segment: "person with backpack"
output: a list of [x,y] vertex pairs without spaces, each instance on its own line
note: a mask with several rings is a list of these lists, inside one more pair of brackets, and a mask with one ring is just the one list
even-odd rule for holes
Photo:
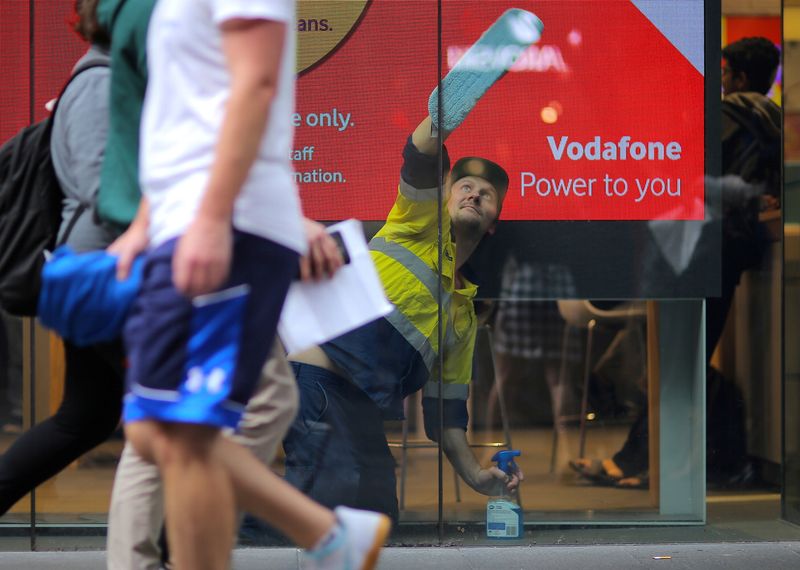
[[[117,427],[120,419],[123,388],[123,350],[120,342],[82,348],[65,341],[66,370],[63,401],[53,416],[38,424],[22,435],[0,457],[0,514],[6,512],[31,490],[59,472],[82,455],[107,439]],[[109,38],[93,19],[95,0],[78,0],[75,5],[78,18],[75,28],[79,35],[90,43],[89,49],[73,69],[73,77],[61,96],[52,119],[50,146],[53,168],[63,195],[62,221],[58,230],[59,239],[78,251],[105,248],[117,235],[113,229],[96,221],[92,205],[98,188],[108,125],[109,58],[108,53]]]
[[[758,218],[760,211],[778,208],[781,191],[781,109],[767,95],[776,77],[780,56],[778,48],[766,37],[748,37],[732,43],[722,49],[721,83],[724,95],[721,104],[722,195],[721,296],[706,299],[707,421],[707,481],[722,486],[749,483],[753,476],[747,462],[744,400],[739,387],[709,364],[722,334],[737,286],[744,272],[760,264],[768,242]],[[595,483],[626,488],[647,487],[648,433],[646,407],[630,430],[624,446],[615,456],[601,460],[584,458],[575,459],[570,464],[582,477]]]
[[[762,37],[750,37],[731,43],[722,50],[722,147],[723,202],[722,233],[722,296],[707,300],[707,350],[710,357],[721,335],[733,298],[734,292],[743,272],[759,265],[767,245],[766,236],[758,219],[759,211],[778,208],[781,189],[781,109],[767,95],[775,79],[780,61],[779,49],[769,40]],[[737,178],[747,192],[735,192],[732,184],[725,183],[728,176]]]

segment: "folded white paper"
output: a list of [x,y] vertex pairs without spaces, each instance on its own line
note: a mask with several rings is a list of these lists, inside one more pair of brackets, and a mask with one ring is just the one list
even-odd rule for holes
[[350,259],[332,278],[318,282],[295,282],[290,287],[277,330],[288,353],[298,352],[335,338],[389,313],[394,308],[386,297],[383,287],[375,269],[360,222],[351,219],[327,227],[328,232],[339,231]]

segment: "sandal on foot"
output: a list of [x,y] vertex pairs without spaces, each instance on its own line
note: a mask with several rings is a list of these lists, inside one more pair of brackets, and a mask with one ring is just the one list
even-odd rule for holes
[[569,460],[570,467],[574,470],[583,478],[588,480],[597,485],[612,486],[616,486],[620,479],[609,474],[606,470],[601,460],[597,459],[591,459],[587,465],[578,462],[582,460]]
[[645,490],[649,488],[649,476],[647,473],[643,473],[636,476],[630,477],[624,477],[616,481],[614,486],[621,489]]

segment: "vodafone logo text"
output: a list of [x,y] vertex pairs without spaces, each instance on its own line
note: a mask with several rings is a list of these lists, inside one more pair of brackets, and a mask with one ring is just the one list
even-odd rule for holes
[[494,69],[506,69],[511,62],[518,58],[510,68],[509,72],[546,72],[551,70],[561,72],[569,71],[565,62],[560,48],[555,45],[534,45],[524,49],[516,45],[502,45],[489,47],[476,47],[467,53],[471,46],[448,46],[447,51],[447,65],[450,70],[463,58],[468,58],[461,64],[474,71],[488,71]]

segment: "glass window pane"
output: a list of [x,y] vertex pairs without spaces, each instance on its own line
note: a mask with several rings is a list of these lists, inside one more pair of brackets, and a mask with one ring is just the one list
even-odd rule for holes
[[[396,541],[427,544],[437,539],[434,524],[444,522],[445,540],[487,540],[487,531],[514,527],[515,510],[504,521],[502,482],[492,485],[492,456],[512,448],[525,477],[516,499],[528,532],[540,525],[697,524],[705,521],[706,485],[731,448],[744,449],[769,484],[783,459],[785,515],[797,519],[796,446],[791,422],[796,393],[791,350],[786,353],[784,385],[785,448],[779,449],[779,308],[781,212],[759,214],[770,241],[759,263],[736,275],[736,292],[719,253],[725,249],[725,184],[716,176],[724,165],[717,143],[723,129],[719,119],[718,14],[712,4],[691,0],[441,1],[415,0],[381,3],[364,0],[298,0],[296,137],[292,157],[306,215],[327,225],[348,218],[360,219],[394,313],[315,349],[290,355],[300,390],[300,409],[274,465],[280,474],[321,502],[380,509],[397,519]],[[51,0],[35,4],[36,52],[29,62],[27,1],[9,11],[0,68],[12,71],[1,96],[3,141],[34,117],[38,119],[85,48],[65,24],[72,5]],[[35,378],[26,380],[25,324],[5,316],[0,331],[0,452],[14,444],[19,430],[56,413],[65,393],[65,350],[57,338],[37,329],[34,351]],[[123,444],[118,431],[37,489],[36,514],[38,522],[82,526],[106,523],[112,479]],[[786,33],[784,87],[770,96],[785,103],[786,340],[793,339],[793,255],[796,116],[791,71],[797,41]],[[254,544],[281,544],[276,533],[248,519],[243,537]],[[26,496],[0,519],[0,525],[28,524],[31,501]],[[745,18],[724,20],[722,45],[753,28]],[[715,421],[722,401],[734,408],[728,422]],[[729,312],[713,300],[721,292],[732,304]],[[732,495],[711,491],[715,501]]]
[[[27,399],[24,395],[27,382],[23,375],[23,320],[0,312],[0,438],[2,438],[2,454],[6,453],[26,427],[25,406]],[[28,523],[30,519],[30,502],[27,496],[16,501],[9,499],[4,501],[3,506],[6,512],[0,519],[0,523]],[[0,465],[8,465],[4,461]]]
[[800,75],[797,70],[800,63],[800,7],[786,2],[784,17],[784,76],[783,80],[784,90],[784,233],[785,244],[784,257],[785,276],[784,317],[784,368],[783,391],[784,402],[783,415],[785,423],[783,427],[784,442],[783,463],[783,514],[788,520],[797,523],[800,519],[800,444],[797,408],[800,403],[800,364],[796,348],[800,339],[798,335],[800,286],[800,251],[797,247],[800,239]]
[[[707,65],[704,42],[706,16],[702,3],[592,2],[482,3],[456,0],[443,3],[443,21],[460,23],[442,28],[443,75],[441,115],[456,127],[446,142],[453,160],[465,155],[489,158],[504,167],[510,180],[497,224],[460,269],[479,285],[475,345],[461,353],[472,359],[467,443],[473,464],[488,468],[499,448],[519,449],[518,463],[526,475],[518,498],[526,525],[622,521],[698,523],[704,520],[703,446],[705,357],[702,297],[716,295],[719,287],[720,185],[704,184],[703,175],[718,168],[713,153],[707,165],[704,134],[715,99],[706,97]],[[502,489],[468,477],[460,492],[444,493],[445,519],[452,531],[464,522],[484,536],[519,531],[515,508],[507,505]],[[455,95],[471,88],[480,94],[473,99]],[[457,344],[444,357],[458,359]],[[672,457],[686,458],[679,468]],[[634,40],[641,49],[625,49]]]
[[300,413],[284,443],[287,479],[326,505],[342,504],[383,511],[399,521],[401,534],[406,524],[435,523],[438,517],[438,445],[429,439],[431,398],[425,398],[431,369],[436,368],[438,259],[438,145],[428,123],[415,136],[420,149],[407,142],[428,113],[428,98],[437,81],[436,3],[428,1],[380,2],[333,0],[298,3],[299,50],[294,165],[306,216],[325,223],[351,218],[361,219],[376,269],[394,309],[389,315],[315,348],[288,355],[297,373],[301,402]]

